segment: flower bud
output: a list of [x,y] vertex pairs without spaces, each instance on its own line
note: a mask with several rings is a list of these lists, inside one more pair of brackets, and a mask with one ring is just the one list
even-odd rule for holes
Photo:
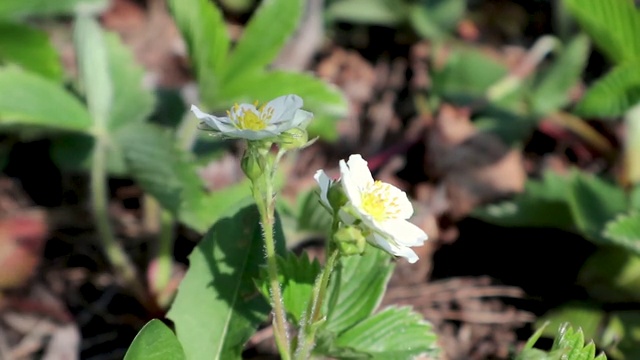
[[359,228],[352,226],[347,226],[339,229],[333,234],[332,239],[336,244],[341,254],[345,256],[356,255],[360,255],[364,252],[366,244],[366,239],[362,232]]
[[259,178],[264,172],[264,167],[263,165],[264,161],[262,157],[255,151],[247,150],[244,155],[241,161],[241,167],[247,178],[253,181]]
[[293,150],[305,147],[308,142],[308,134],[306,130],[299,128],[292,128],[280,134],[278,142],[280,147],[285,150]]
[[336,211],[341,208],[347,203],[348,199],[341,186],[336,186],[334,183],[329,189],[327,195],[327,199],[332,208]]

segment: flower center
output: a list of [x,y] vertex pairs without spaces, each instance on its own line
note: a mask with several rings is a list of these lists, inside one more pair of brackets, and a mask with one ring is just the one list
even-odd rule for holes
[[264,129],[267,125],[265,121],[256,113],[250,110],[244,110],[242,115],[238,116],[237,123],[238,121],[238,128],[243,129],[256,131]]
[[397,201],[397,197],[392,196],[391,185],[378,181],[376,181],[367,187],[361,194],[361,205],[364,211],[378,221],[381,221],[395,218],[399,214],[400,210]]

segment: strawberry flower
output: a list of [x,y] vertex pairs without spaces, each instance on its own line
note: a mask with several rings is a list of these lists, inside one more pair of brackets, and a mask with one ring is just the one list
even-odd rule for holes
[[[414,263],[419,259],[410,247],[422,245],[428,237],[419,227],[407,221],[413,214],[413,208],[405,193],[393,185],[379,181],[374,181],[366,161],[359,155],[351,155],[348,161],[340,160],[340,167],[341,178],[339,182],[341,189],[346,196],[347,201],[338,211],[341,221],[348,226],[359,226],[369,243],[384,250],[393,255],[407,258],[410,263]],[[314,177],[320,186],[320,194],[321,202],[325,207],[332,208],[329,199],[329,193],[334,183],[321,169]]]
[[237,138],[255,141],[274,138],[292,129],[299,129],[304,130],[313,117],[312,113],[302,110],[303,101],[298,95],[284,95],[260,106],[257,102],[253,104],[235,104],[227,113],[226,117],[218,117],[205,113],[193,104],[190,109],[195,115],[199,119],[213,131],[227,138]]

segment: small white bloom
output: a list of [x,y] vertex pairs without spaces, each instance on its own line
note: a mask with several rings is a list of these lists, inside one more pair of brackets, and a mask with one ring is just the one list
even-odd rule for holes
[[303,101],[298,95],[286,95],[277,98],[261,106],[257,104],[236,104],[228,111],[226,117],[217,117],[203,112],[194,105],[191,106],[191,110],[197,118],[201,120],[213,130],[228,138],[240,138],[250,140],[261,140],[275,137],[288,130],[296,128],[304,129],[313,117],[312,113],[302,110]]
[[[341,184],[349,201],[346,206],[353,211],[341,211],[341,219],[346,223],[351,224],[358,219],[371,233],[366,239],[371,243],[394,255],[404,257],[411,263],[415,263],[418,259],[417,255],[409,247],[422,245],[427,238],[426,233],[415,225],[407,221],[413,214],[413,208],[405,193],[401,190],[392,185],[374,180],[365,160],[359,155],[351,155],[348,161],[340,160]],[[357,216],[355,220],[352,215]]]

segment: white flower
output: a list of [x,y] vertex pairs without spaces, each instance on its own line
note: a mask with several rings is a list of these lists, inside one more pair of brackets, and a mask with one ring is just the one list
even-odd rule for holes
[[[341,220],[350,226],[358,223],[368,235],[366,240],[374,245],[396,256],[405,257],[411,263],[415,263],[418,259],[417,255],[409,247],[422,245],[427,238],[426,233],[415,225],[407,221],[413,214],[413,208],[405,193],[392,185],[378,181],[374,181],[366,161],[359,155],[351,155],[347,163],[341,159],[340,164],[341,179],[340,183],[348,199],[347,205],[340,212]],[[314,177],[320,186],[321,201],[324,205],[330,207],[327,195],[332,182],[324,172],[319,170]]]
[[240,138],[250,140],[261,140],[275,137],[288,130],[296,128],[304,129],[313,117],[312,113],[302,110],[303,101],[298,95],[286,95],[277,98],[259,107],[257,102],[253,104],[236,104],[228,111],[226,117],[217,117],[203,112],[194,105],[191,106],[191,110],[197,118],[201,120],[213,130],[228,138]]

